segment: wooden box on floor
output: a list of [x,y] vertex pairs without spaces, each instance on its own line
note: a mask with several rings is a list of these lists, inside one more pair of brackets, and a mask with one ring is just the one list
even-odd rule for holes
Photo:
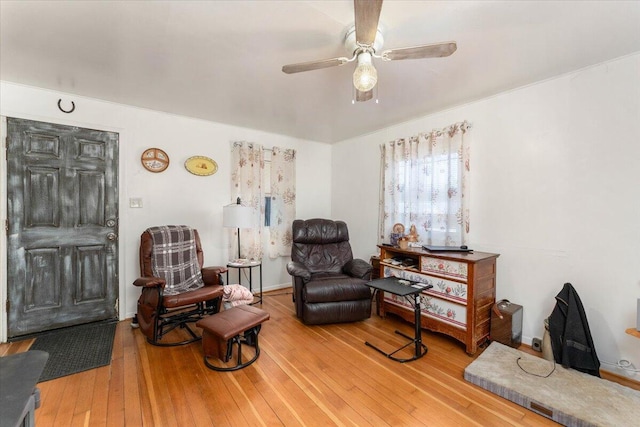
[[512,303],[506,300],[502,300],[495,304],[491,312],[491,324],[490,337],[492,341],[496,341],[502,344],[515,348],[520,347],[522,339],[523,306]]

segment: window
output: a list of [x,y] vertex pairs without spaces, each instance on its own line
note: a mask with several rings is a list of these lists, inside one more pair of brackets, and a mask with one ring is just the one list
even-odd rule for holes
[[291,227],[296,215],[296,199],[295,168],[296,151],[292,149],[285,149],[274,146],[271,151],[270,184],[269,188],[270,196],[270,227],[269,256],[273,258],[290,255],[291,251],[292,239]]
[[469,127],[465,122],[437,131],[412,137],[407,140],[400,139],[381,146],[382,164],[381,183],[380,239],[383,243],[390,241],[394,224],[402,224],[407,232],[411,226],[415,226],[420,244],[443,245],[460,245],[464,243],[469,229],[467,202],[468,198],[467,173],[469,169],[468,144],[464,136]]
[[265,165],[263,176],[262,186],[264,190],[264,227],[268,228],[271,224],[271,150],[267,149],[265,152],[265,157],[264,161]]
[[[268,253],[270,258],[290,255],[291,247],[291,225],[295,217],[295,163],[296,151],[292,149],[285,149],[277,147],[265,150],[261,145],[242,141],[232,142],[231,159],[233,165],[231,177],[231,194],[241,198],[245,204],[254,208],[255,214],[254,224],[266,224],[268,219],[269,244]],[[250,259],[262,259],[263,253],[263,237],[264,226],[247,229],[241,229],[242,253],[247,254]],[[265,151],[271,154],[269,160],[265,159]],[[268,202],[268,217],[266,206]]]

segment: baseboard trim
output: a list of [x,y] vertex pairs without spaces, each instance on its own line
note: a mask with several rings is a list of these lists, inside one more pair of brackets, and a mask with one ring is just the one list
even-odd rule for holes
[[[640,380],[635,380],[613,372],[604,369],[600,369],[600,373],[601,377],[605,379],[628,387],[640,391]],[[522,343],[519,349],[520,350],[533,355],[540,357],[542,357],[542,353],[537,351],[533,350],[530,345]]]
[[287,284],[281,284],[273,285],[268,287],[264,287],[263,290],[264,293],[272,292],[273,291],[280,290],[288,288],[292,288],[292,285],[289,283],[285,283]]

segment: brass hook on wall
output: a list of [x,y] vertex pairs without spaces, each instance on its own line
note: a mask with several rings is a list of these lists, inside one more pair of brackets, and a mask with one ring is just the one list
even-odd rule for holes
[[72,106],[70,110],[64,110],[61,105],[61,103],[62,99],[59,99],[57,104],[59,109],[63,112],[68,114],[73,112],[75,109],[75,104],[72,100],[71,103]]

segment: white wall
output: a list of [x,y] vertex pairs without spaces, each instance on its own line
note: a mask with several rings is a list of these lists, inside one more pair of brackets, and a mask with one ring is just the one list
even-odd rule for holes
[[[332,213],[349,224],[351,241],[356,255],[366,259],[377,251],[378,199],[380,163],[380,144],[465,120],[472,124],[471,221],[470,245],[474,250],[498,253],[497,299],[505,298],[524,306],[524,342],[543,335],[543,321],[554,308],[555,296],[566,282],[572,283],[581,297],[600,360],[614,362],[626,358],[640,368],[640,340],[625,333],[625,329],[636,325],[636,303],[640,292],[640,53],[542,82],[345,141],[333,146]],[[602,368],[615,371],[610,365]]]
[[[640,297],[640,173],[640,53],[419,119],[330,146],[263,132],[177,116],[55,92],[0,82],[0,115],[115,131],[120,133],[120,289],[122,317],[133,315],[138,292],[131,284],[138,274],[137,247],[140,232],[152,224],[187,223],[201,230],[207,265],[223,263],[229,258],[227,233],[221,226],[222,206],[232,200],[229,181],[230,140],[250,140],[270,147],[274,145],[297,149],[297,218],[330,217],[347,221],[355,255],[366,259],[377,250],[379,144],[464,120],[472,122],[471,229],[470,243],[473,249],[498,253],[497,296],[524,305],[524,340],[542,336],[542,323],[554,307],[554,297],[566,281],[573,283],[582,298],[601,361],[616,361],[624,357],[640,368],[640,340],[624,333],[625,329],[635,325],[636,299]],[[144,171],[138,160],[143,149],[154,146],[165,149],[173,160],[170,169],[158,175]],[[183,170],[184,160],[193,155],[205,155],[217,161],[220,171],[211,177],[197,177]],[[265,289],[290,282],[282,259],[264,261]],[[0,222],[6,220],[6,207],[4,150],[0,150]],[[76,111],[69,115],[61,113],[56,105],[58,99],[76,101]],[[5,266],[0,271],[0,306],[4,306],[6,287]],[[144,209],[129,209],[130,197],[143,197]],[[6,261],[4,228],[0,229],[0,258]],[[6,335],[6,313],[0,311],[0,339]]]
[[[135,312],[139,291],[131,284],[139,274],[138,252],[139,236],[148,226],[168,224],[186,224],[197,228],[201,235],[206,265],[223,265],[233,256],[228,254],[228,230],[222,227],[222,206],[234,202],[236,195],[230,191],[230,142],[238,139],[259,143],[268,148],[275,146],[297,149],[297,216],[301,218],[329,216],[331,211],[330,180],[331,145],[325,144],[211,122],[189,118],[4,82],[0,82],[0,116],[15,117],[118,132],[120,155],[120,223],[119,232],[120,254],[120,318],[131,317]],[[271,260],[265,255],[263,262],[264,290],[290,284],[290,278],[285,269],[287,258]],[[163,148],[171,158],[171,165],[165,172],[156,174],[145,171],[140,163],[141,152],[150,147]],[[203,155],[215,160],[220,168],[215,175],[204,177],[192,175],[183,168],[185,160],[193,155]],[[3,226],[0,238],[0,256],[4,260],[0,277],[0,306],[4,307],[6,296],[6,237]],[[0,221],[6,220],[6,164],[0,156],[0,197]],[[77,109],[71,114],[64,114],[57,108],[57,102],[61,97],[65,107],[73,100]],[[6,337],[6,313],[2,309],[0,317],[0,340]],[[129,198],[143,198],[143,209],[129,208]]]

